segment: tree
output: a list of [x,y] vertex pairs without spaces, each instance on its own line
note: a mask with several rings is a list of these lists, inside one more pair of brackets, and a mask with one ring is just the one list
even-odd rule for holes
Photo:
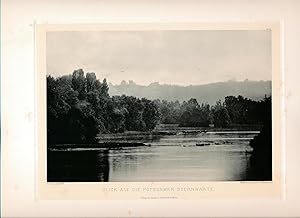
[[[234,124],[255,124],[259,123],[264,124],[271,118],[271,97],[266,97],[261,101],[255,101],[239,96],[227,96],[223,105],[220,100],[213,106],[206,104],[199,104],[194,97],[182,103],[163,100],[157,100],[153,101],[145,98],[140,99],[133,96],[110,96],[107,80],[104,78],[102,82],[96,78],[95,73],[87,73],[85,77],[83,70],[79,69],[74,71],[72,75],[68,75],[55,78],[47,75],[47,122],[48,142],[53,143],[79,143],[96,142],[97,134],[102,133],[115,133],[127,131],[149,131],[154,129],[158,123],[177,123],[181,126],[194,127],[203,126],[207,126],[212,122],[218,127],[228,127]],[[128,81],[132,85],[134,81]]]
[[213,120],[215,127],[229,127],[229,126],[231,123],[229,114],[225,106],[223,105],[222,105],[221,101],[217,101],[215,106],[212,109]]
[[100,91],[101,95],[106,96],[104,97],[108,97],[110,95],[108,93],[109,87],[107,83],[107,81],[104,77],[102,84],[101,85],[101,90],[100,88],[101,92]]
[[179,123],[179,119],[181,114],[180,108],[180,104],[178,101],[172,102],[168,102],[165,100],[161,101],[158,99],[153,101],[157,107],[159,111],[160,117],[160,123],[169,124],[175,124]]
[[157,106],[154,102],[144,98],[142,98],[141,102],[143,105],[144,111],[143,109],[142,118],[145,124],[145,130],[149,130],[154,129],[159,122],[160,116],[159,110]]
[[192,126],[207,127],[210,123],[211,118],[210,111],[210,106],[207,104],[203,104],[199,105],[196,99],[192,98],[187,102],[183,102],[181,110],[180,122],[179,125],[182,126]]
[[82,100],[86,98],[86,79],[84,75],[84,71],[81,69],[74,71],[72,77],[72,88],[79,93],[79,97],[78,95],[79,100]]
[[136,98],[136,97],[131,96],[127,96],[123,95],[122,98],[124,105],[126,108],[128,112],[126,115],[125,120],[126,129],[128,130],[135,131],[139,131],[144,130],[145,126],[145,124],[142,118],[142,115],[144,107],[141,103],[141,100]]
[[271,97],[265,97],[263,101],[259,102],[264,106],[264,110],[268,113],[263,120],[263,127],[261,132],[250,141],[250,145],[253,149],[252,155],[250,159],[251,168],[250,169],[250,179],[256,180],[258,178],[262,180],[272,180],[272,127],[271,104]]
[[96,83],[96,79],[97,81],[95,73],[87,73],[86,76],[86,83],[87,93],[91,91],[94,91],[96,87],[95,85]]

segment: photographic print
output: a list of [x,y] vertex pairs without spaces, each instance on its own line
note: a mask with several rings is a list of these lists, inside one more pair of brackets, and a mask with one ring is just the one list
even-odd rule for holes
[[272,181],[272,29],[246,30],[199,30],[146,30],[52,31],[46,32],[46,90],[47,182],[165,182]]

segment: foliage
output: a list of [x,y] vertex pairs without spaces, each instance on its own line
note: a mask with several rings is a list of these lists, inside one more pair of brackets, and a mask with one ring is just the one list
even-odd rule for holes
[[179,121],[180,119],[180,126],[208,126],[210,122],[210,105],[206,104],[199,105],[196,99],[192,98],[187,102],[183,102],[181,110],[182,111]]
[[[251,167],[250,174],[253,174],[249,177],[253,177],[254,180],[258,178],[262,180],[272,180],[272,131],[271,108],[271,98],[266,97],[263,102],[261,106],[260,110],[268,114],[264,117],[263,122],[264,122],[264,126],[262,130],[259,135],[255,136],[250,142],[250,146],[254,149],[250,160]],[[252,175],[256,176],[254,177]]]
[[229,127],[231,123],[231,121],[229,113],[227,109],[228,108],[224,106],[224,104],[222,105],[221,101],[218,101],[215,106],[214,106],[212,110],[213,118],[213,122],[215,127]]
[[225,102],[217,101],[215,105],[203,104],[199,105],[196,99],[193,98],[180,104],[178,101],[172,102],[156,100],[154,101],[158,106],[161,115],[160,122],[166,124],[173,124],[177,123],[181,126],[201,126],[205,127],[212,123],[216,127],[228,127],[236,125],[244,125],[259,124],[264,125],[266,118],[270,117],[271,103],[270,97],[266,97],[261,101],[256,101],[245,98],[239,95],[240,96],[225,96]]
[[[84,70],[80,69],[74,71],[72,75],[63,76],[55,78],[47,75],[47,121],[48,141],[51,143],[79,143],[96,142],[96,136],[100,133],[118,133],[126,131],[149,131],[154,129],[158,123],[169,124],[177,124],[188,127],[206,127],[213,123],[215,127],[229,127],[233,125],[254,124],[264,124],[270,118],[271,108],[271,97],[266,97],[261,101],[256,101],[239,96],[226,96],[223,103],[219,100],[215,105],[201,104],[194,98],[182,102],[176,101],[156,100],[152,101],[145,98],[139,98],[132,96],[109,96],[109,87],[106,80],[101,81],[97,79],[95,73],[87,73],[85,76]],[[157,84],[152,84],[152,86],[157,86]]]
[[113,133],[122,132],[127,130],[138,131],[148,131],[153,129],[159,121],[160,116],[158,107],[154,102],[147,99],[141,99],[131,96],[116,96],[110,97],[108,93],[109,88],[106,79],[101,82],[97,79],[95,73],[88,73],[85,75],[82,69],[74,71],[72,75],[55,78],[47,76],[47,133],[49,143],[92,143],[96,142],[96,136],[100,133]]
[[176,124],[180,122],[179,120],[181,115],[181,106],[179,102],[177,101],[173,102],[169,102],[165,100],[160,100],[158,99],[154,101],[157,106],[158,106],[160,115],[160,121],[161,123],[172,124]]

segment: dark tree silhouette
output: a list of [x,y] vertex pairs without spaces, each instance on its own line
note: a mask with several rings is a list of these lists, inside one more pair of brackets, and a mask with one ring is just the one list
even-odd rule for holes
[[48,143],[92,143],[97,142],[97,134],[102,133],[111,133],[122,132],[127,130],[138,131],[148,131],[154,129],[159,121],[160,116],[157,104],[152,101],[145,99],[141,99],[131,96],[118,96],[110,97],[108,93],[109,87],[105,78],[102,83],[97,79],[95,73],[87,73],[85,77],[83,70],[79,69],[74,71],[72,75],[64,76],[56,78],[49,76],[47,78],[47,119]]
[[255,180],[259,179],[264,180],[272,180],[272,126],[271,103],[271,97],[266,98],[262,101],[262,105],[260,108],[266,115],[263,120],[264,126],[260,134],[253,139],[250,144],[253,148],[253,152],[250,161],[251,165],[250,172],[250,179]]
[[[270,112],[270,98],[266,98],[262,101],[255,101],[239,96],[226,96],[224,102],[218,101],[212,106],[205,104],[200,105],[196,99],[192,98],[182,103],[163,100],[149,100],[145,98],[140,99],[136,97],[123,95],[110,97],[109,92],[109,87],[105,77],[101,83],[96,77],[95,73],[88,73],[85,75],[83,70],[79,69],[74,71],[72,75],[63,76],[56,78],[49,76],[47,78],[47,120],[48,142],[55,143],[77,143],[96,142],[96,136],[100,133],[115,133],[127,131],[148,131],[152,130],[160,123],[172,123],[187,127],[208,127],[211,123],[218,127],[231,127],[236,125],[259,124],[264,125]],[[133,81],[129,81],[132,87],[135,83]],[[157,86],[157,82],[150,85]]]

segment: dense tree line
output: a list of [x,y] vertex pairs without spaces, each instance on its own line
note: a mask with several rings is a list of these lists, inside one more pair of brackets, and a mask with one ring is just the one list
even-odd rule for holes
[[72,75],[63,76],[56,78],[47,75],[47,135],[49,143],[79,143],[96,142],[96,135],[100,133],[113,133],[122,132],[126,130],[139,131],[147,131],[153,129],[159,121],[159,112],[158,107],[154,102],[144,98],[140,99],[132,96],[116,96],[110,97],[108,93],[109,88],[106,79],[101,82],[97,79],[95,73],[90,73],[84,74],[82,69],[74,71]]
[[212,119],[211,115],[210,106],[207,104],[203,104],[199,105],[196,99],[192,98],[186,102],[185,100],[181,105],[178,101],[172,102],[168,102],[164,100],[163,101],[157,100],[155,100],[155,102],[158,106],[160,110],[161,117],[160,118],[160,122],[166,124],[180,124],[180,126],[188,126],[192,127],[199,126],[208,126],[210,123]]
[[271,116],[270,110],[271,106],[271,97],[266,97],[260,101],[255,101],[244,97],[240,96],[226,96],[224,102],[217,101],[215,105],[210,106],[209,104],[199,104],[196,99],[193,98],[180,104],[179,101],[171,102],[156,100],[155,102],[158,106],[161,114],[160,123],[177,124],[181,126],[201,126],[205,127],[212,123],[216,127],[228,127],[236,125],[264,124],[266,119]]
[[47,134],[49,143],[79,143],[96,142],[96,136],[100,133],[117,133],[127,131],[146,131],[153,130],[158,123],[171,124],[177,124],[190,127],[201,126],[206,127],[213,123],[215,127],[229,127],[233,125],[254,124],[264,124],[266,118],[270,117],[271,97],[266,97],[260,101],[256,101],[239,96],[226,96],[224,102],[217,101],[215,105],[203,104],[199,104],[195,98],[190,99],[181,103],[179,101],[151,100],[144,98],[137,98],[133,96],[109,96],[109,87],[106,80],[101,81],[97,79],[95,73],[84,73],[82,69],[74,71],[72,75],[68,75],[55,78],[51,76],[47,76]]

